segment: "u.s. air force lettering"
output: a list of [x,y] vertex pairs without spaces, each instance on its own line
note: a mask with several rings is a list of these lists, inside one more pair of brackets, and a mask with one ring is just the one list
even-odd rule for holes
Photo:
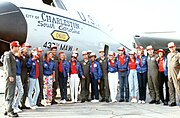
[[42,19],[38,21],[38,26],[43,27],[55,29],[57,29],[61,31],[74,33],[76,34],[80,34],[80,25],[77,23],[73,21],[68,19],[69,18],[64,18],[60,16],[56,15],[58,16],[48,14],[46,13],[41,13],[41,17],[39,18]]

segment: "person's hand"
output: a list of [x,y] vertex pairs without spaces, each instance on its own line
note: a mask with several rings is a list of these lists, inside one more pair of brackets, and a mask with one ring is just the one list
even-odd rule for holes
[[35,56],[34,58],[33,56],[32,61],[36,60]]
[[56,82],[56,80],[57,79],[53,78],[53,82]]
[[70,79],[70,74],[68,73],[67,72],[68,80]]
[[9,81],[12,82],[14,81],[14,77],[9,77]]
[[156,59],[157,63],[159,61],[159,57],[157,57]]
[[177,76],[177,80],[180,80],[180,71]]
[[98,84],[100,84],[100,80],[98,80]]
[[43,77],[43,81],[46,82],[46,77]]
[[86,76],[82,75],[82,78],[85,79],[85,77]]

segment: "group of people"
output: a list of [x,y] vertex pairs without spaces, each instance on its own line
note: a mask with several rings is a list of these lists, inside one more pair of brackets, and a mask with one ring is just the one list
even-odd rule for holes
[[[23,43],[21,47],[18,41],[14,41],[10,43],[10,51],[6,51],[2,57],[3,66],[6,80],[5,97],[6,106],[4,115],[7,115],[11,117],[18,117],[18,112],[22,112],[22,109],[35,109],[39,106],[41,106],[53,104],[57,104],[58,103],[54,100],[57,94],[57,86],[56,79],[58,76],[58,69],[55,64],[58,64],[58,58],[56,54],[57,47],[52,47],[50,51],[46,52],[44,56],[43,54],[43,50],[39,47],[40,48],[35,48],[30,51],[31,45],[27,43]],[[27,97],[29,102],[30,107],[25,106],[26,100]],[[44,99],[45,103],[41,104],[42,99]]]
[[[127,53],[124,47],[119,47],[117,56],[115,52],[110,51],[106,57],[105,54],[104,49],[99,49],[99,53],[100,57],[98,59],[96,54],[90,50],[82,52],[83,60],[78,60],[79,53],[77,51],[73,51],[70,60],[67,60],[64,52],[57,53],[57,46],[52,46],[49,51],[45,52],[44,54],[42,48],[35,48],[30,51],[31,45],[25,42],[21,47],[18,41],[14,41],[10,43],[10,51],[4,53],[3,65],[5,73],[6,81],[5,101],[7,105],[5,115],[12,117],[18,117],[17,113],[22,111],[22,109],[29,109],[25,104],[27,96],[29,101],[30,109],[36,109],[39,106],[45,106],[58,103],[55,100],[57,93],[58,83],[59,85],[61,98],[60,103],[66,103],[67,97],[67,82],[69,79],[70,86],[71,102],[75,104],[78,100],[79,85],[81,86],[80,97],[82,104],[86,101],[97,102],[109,102],[113,103],[116,102],[118,82],[119,81],[120,98],[118,102],[127,102],[140,103],[144,104],[146,100],[146,87],[148,82],[149,93],[151,98],[150,104],[160,104],[161,100],[166,106],[170,100],[169,106],[176,106],[176,92],[180,102],[180,72],[179,74],[180,66],[180,55],[176,50],[176,45],[172,42],[168,43],[169,53],[166,57],[165,51],[162,49],[157,50],[156,53],[151,45],[147,46],[146,48],[148,55],[144,55],[144,48],[141,46],[137,46],[136,51],[131,51]],[[165,98],[163,89],[164,83],[166,88],[166,96]],[[101,97],[99,100],[99,93]],[[43,104],[40,103],[44,100]]]

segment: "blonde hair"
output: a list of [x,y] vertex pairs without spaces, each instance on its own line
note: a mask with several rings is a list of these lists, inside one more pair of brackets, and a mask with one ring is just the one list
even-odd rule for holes
[[44,60],[46,60],[48,55],[53,52],[51,51],[47,51],[44,56]]

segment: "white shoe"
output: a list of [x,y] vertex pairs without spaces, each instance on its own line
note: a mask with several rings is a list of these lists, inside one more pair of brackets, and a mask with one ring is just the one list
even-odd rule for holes
[[137,102],[140,104],[143,102],[140,100]]
[[47,104],[45,101],[44,106],[48,106],[48,102]]
[[117,100],[112,100],[111,104],[112,103],[115,103],[116,101]]
[[50,106],[51,104],[52,103],[47,103],[47,106]]
[[61,100],[60,103],[63,104],[64,102],[64,100]]
[[146,103],[143,99],[142,102],[142,104],[145,104]]
[[93,103],[96,103],[100,101],[96,99],[95,99],[90,101]]
[[71,103],[74,103],[75,101],[76,100],[72,100]]
[[137,99],[135,97],[134,102],[135,103],[137,103]]
[[114,101],[117,102],[116,98]]
[[23,111],[22,110],[18,108],[14,108],[14,113],[18,113]]
[[15,107],[13,111],[15,112],[13,113],[19,113],[19,112]]
[[22,112],[22,110],[18,108],[19,112]]
[[66,102],[65,98],[64,100],[61,100],[60,102],[61,104],[65,104]]
[[[50,106],[51,104],[51,102],[47,100],[45,100],[43,102],[45,107],[46,106]],[[37,107],[38,109],[38,106]]]
[[63,104],[67,103],[66,102],[65,98],[63,101]]
[[77,103],[77,100],[74,100],[74,103]]
[[64,100],[61,100],[60,102],[61,104],[65,104],[66,102],[65,98]]
[[134,103],[134,97],[131,101],[131,103]]
[[30,106],[31,109],[34,110],[37,108],[34,106]]
[[[131,101],[131,103],[137,103],[137,99],[135,98],[134,97]],[[140,101],[139,100],[139,102],[140,102]],[[142,104],[142,101],[141,102]]]
[[37,105],[34,106],[36,109],[39,108]]

